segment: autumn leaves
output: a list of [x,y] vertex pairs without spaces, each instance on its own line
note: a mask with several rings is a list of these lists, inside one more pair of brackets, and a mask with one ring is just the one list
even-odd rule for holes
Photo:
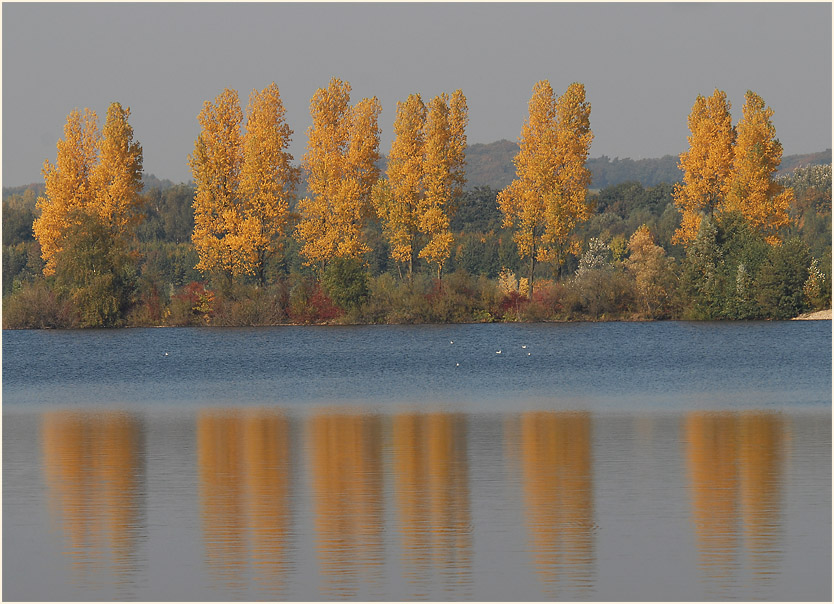
[[[380,101],[375,97],[351,102],[351,85],[335,77],[310,100],[311,125],[307,132],[307,149],[298,167],[288,150],[293,134],[276,84],[252,92],[244,115],[236,90],[225,89],[197,115],[201,130],[188,161],[195,182],[193,243],[199,259],[197,268],[206,275],[225,276],[229,281],[246,276],[264,284],[266,262],[294,237],[306,264],[320,271],[337,258],[363,262],[371,247],[368,225],[377,220],[397,268],[411,277],[421,259],[440,277],[455,245],[449,223],[464,187],[468,116],[467,100],[460,90],[424,101],[419,93],[397,103],[393,139],[384,175],[380,170]],[[550,263],[558,274],[567,254],[579,254],[582,244],[574,233],[595,211],[587,193],[592,177],[586,165],[593,136],[584,85],[574,82],[558,97],[545,79],[535,85],[515,158],[516,178],[497,198],[506,227],[511,227],[520,257],[529,261],[531,286],[537,261]],[[695,238],[704,216],[737,213],[776,244],[780,228],[787,224],[792,191],[783,189],[772,179],[783,153],[771,122],[772,112],[757,94],[748,91],[742,119],[733,127],[725,93],[718,91],[710,97],[698,96],[689,118],[689,149],[679,157],[684,177],[674,192],[682,217],[676,241],[687,244]],[[128,122],[129,110],[114,102],[99,133],[93,111],[70,113],[55,165],[45,163],[46,195],[37,202],[41,213],[33,226],[46,263],[45,274],[53,274],[72,227],[79,225],[79,213],[96,217],[117,240],[125,240],[141,217],[142,151]],[[307,194],[296,202],[296,189],[304,181]]]
[[586,201],[587,190],[591,180],[590,172],[585,166],[593,136],[590,127],[590,104],[586,102],[584,85],[577,83],[571,84],[563,95],[557,99],[549,82],[541,81],[535,85],[529,105],[529,117],[523,126],[519,143],[520,150],[514,160],[517,178],[498,195],[498,203],[504,215],[504,225],[516,227],[514,237],[521,258],[528,258],[530,263],[529,285],[532,289],[536,261],[552,261],[558,272],[567,251],[578,253],[581,243],[571,239],[575,227],[590,217],[593,209]]
[[292,132],[284,121],[285,111],[275,83],[260,91],[253,91],[250,96],[245,134],[241,134],[242,112],[236,91],[227,89],[216,98],[214,103],[206,102],[198,117],[202,130],[189,161],[196,185],[194,208],[194,228],[192,240],[199,256],[197,267],[202,272],[221,272],[230,278],[246,274],[257,276],[260,283],[264,281],[264,263],[268,254],[274,252],[289,219],[290,198],[299,179],[298,169],[291,165],[292,156],[287,152]]
[[382,221],[383,231],[390,243],[392,259],[407,266],[409,277],[413,274],[415,255],[436,267],[438,278],[451,252],[452,236],[449,225],[455,202],[461,194],[465,179],[466,126],[468,121],[468,108],[464,94],[458,89],[450,97],[445,93],[433,98],[426,107],[419,94],[411,94],[406,101],[398,103],[394,127],[395,137],[388,159],[387,180],[380,180],[376,185],[373,198],[375,208]]
[[131,111],[113,102],[108,109],[103,131],[99,131],[95,112],[87,108],[82,115],[78,110],[71,111],[64,129],[65,138],[57,143],[58,151],[56,165],[46,161],[43,170],[45,180],[46,196],[39,198],[37,204],[40,214],[33,224],[34,235],[41,245],[41,254],[45,262],[44,275],[54,275],[61,254],[65,247],[65,233],[79,227],[87,219],[94,219],[107,230],[116,243],[123,243],[129,232],[129,228],[141,220],[141,176],[143,159],[141,146],[133,138],[133,131],[127,120]]
[[793,191],[782,187],[773,178],[781,161],[782,149],[780,142],[775,137],[775,129],[771,121],[773,110],[765,105],[760,96],[750,90],[746,93],[742,119],[733,127],[730,112],[730,104],[724,92],[716,89],[711,97],[698,96],[689,116],[690,149],[680,155],[680,166],[684,174],[683,182],[676,185],[674,196],[676,204],[682,213],[682,221],[673,241],[687,244],[696,237],[704,216],[712,217],[729,213],[740,213],[753,228],[762,233],[771,245],[779,243],[778,230],[789,223],[788,209],[793,201]]
[[[389,239],[393,258],[413,268],[414,253],[437,266],[438,275],[451,251],[452,237],[448,224],[454,200],[463,191],[467,112],[466,101],[461,91],[433,98],[427,109],[416,94],[400,105],[386,180],[379,177],[379,120],[382,109],[377,98],[364,98],[351,106],[351,85],[334,77],[326,88],[318,89],[309,104],[312,120],[301,168],[306,177],[308,195],[298,201],[294,233],[307,264],[322,269],[335,258],[362,259],[370,250],[365,231],[367,221],[378,216]],[[245,135],[240,135],[241,113],[235,91],[226,90],[212,103],[206,103],[199,117],[202,130],[190,161],[196,185],[194,243],[200,258],[198,268],[204,272],[221,272],[231,277],[247,274],[263,277],[263,264],[267,255],[274,252],[290,221],[289,198],[300,177],[287,150],[292,132],[286,125],[278,88],[274,84],[260,93],[252,92]]]
[[308,197],[299,201],[300,220],[295,231],[295,236],[302,245],[301,252],[308,264],[322,268],[335,258],[360,258],[370,250],[364,235],[364,225],[370,214],[370,192],[380,173],[377,166],[380,130],[377,123],[382,108],[376,97],[362,99],[351,107],[350,102],[351,85],[333,77],[327,88],[319,89],[311,99],[310,110],[313,122],[308,131],[307,151],[302,159],[302,168],[307,175]]

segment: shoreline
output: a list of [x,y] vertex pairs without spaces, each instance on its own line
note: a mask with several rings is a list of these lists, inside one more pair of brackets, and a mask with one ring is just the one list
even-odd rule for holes
[[682,321],[687,322],[718,322],[727,323],[797,321],[811,320],[816,321],[832,320],[832,308],[800,314],[802,315],[788,319],[724,320],[662,319],[631,318],[568,320],[518,321],[484,321],[429,323],[387,323],[341,322],[337,321],[301,323],[287,322],[268,324],[246,325],[213,324],[175,325],[131,325],[127,326],[96,328],[75,327],[9,328],[4,326],[3,331],[37,330],[56,330],[113,329],[117,330],[126,329],[188,328],[247,328],[270,327],[348,327],[380,325],[384,326],[407,325],[433,326],[516,323],[517,324],[558,323],[645,323]]

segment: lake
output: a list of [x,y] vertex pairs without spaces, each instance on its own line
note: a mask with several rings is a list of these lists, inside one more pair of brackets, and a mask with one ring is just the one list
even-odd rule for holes
[[831,451],[831,321],[729,323],[641,323],[163,329],[3,332],[3,600],[549,600],[832,600]]

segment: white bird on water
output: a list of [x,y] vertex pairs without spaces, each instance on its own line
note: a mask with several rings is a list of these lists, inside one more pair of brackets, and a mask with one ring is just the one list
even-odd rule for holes
[[521,347],[524,349],[528,348],[527,347],[527,345],[522,345]]
[[500,350],[496,351],[496,354],[501,354],[501,352],[503,351]]

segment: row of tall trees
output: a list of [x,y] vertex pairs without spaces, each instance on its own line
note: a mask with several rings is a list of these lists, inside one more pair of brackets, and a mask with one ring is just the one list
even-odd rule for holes
[[[589,196],[590,107],[582,83],[573,83],[558,97],[547,80],[535,84],[515,159],[516,177],[503,191],[464,194],[468,109],[463,92],[443,93],[426,102],[418,93],[397,104],[393,141],[384,175],[379,169],[380,103],[375,97],[351,103],[351,85],[335,78],[311,98],[307,149],[298,168],[288,150],[292,134],[276,84],[252,92],[244,115],[237,92],[228,88],[205,105],[197,118],[202,128],[188,159],[194,180],[192,212],[159,214],[160,194],[141,197],[142,151],[127,120],[131,111],[113,103],[100,133],[94,111],[70,113],[55,165],[44,164],[45,188],[33,227],[47,274],[85,315],[82,325],[112,324],[124,311],[132,287],[146,287],[158,299],[161,291],[138,257],[134,234],[146,245],[160,229],[170,233],[180,264],[185,259],[218,287],[247,282],[268,286],[284,258],[301,259],[340,307],[358,309],[368,297],[368,265],[378,272],[396,268],[402,281],[411,285],[420,259],[440,278],[444,271],[483,265],[487,247],[494,253],[490,273],[520,270],[519,257],[527,264],[529,278],[516,281],[516,295],[533,299],[537,264],[550,264],[557,283],[575,271],[576,292],[596,292],[587,306],[593,310],[618,282],[609,266],[618,266],[633,278],[646,316],[670,316],[658,308],[674,269],[669,235],[681,219],[673,240],[677,258],[686,257],[686,278],[701,317],[757,317],[764,306],[738,306],[739,287],[756,289],[755,280],[765,283],[783,255],[798,267],[806,258],[797,252],[770,252],[757,247],[759,239],[775,248],[793,234],[799,221],[821,230],[815,180],[798,202],[787,182],[773,179],[782,153],[771,122],[772,112],[754,92],[747,93],[742,119],[733,127],[725,94],[717,89],[711,98],[698,97],[690,115],[690,148],[679,157],[685,180],[674,187],[674,204],[663,201],[673,190],[647,192],[646,209],[656,218],[651,231],[628,217],[629,227],[605,244],[601,239],[616,214],[627,212],[619,190]],[[293,297],[295,307],[323,303],[316,289]],[[200,308],[209,308],[210,294],[203,286],[189,289]],[[484,225],[483,233],[460,233],[462,222]],[[303,178],[308,195],[297,201],[295,191]],[[187,186],[171,191],[175,198],[192,195]],[[720,286],[704,285],[713,274],[720,274]],[[167,252],[154,249],[154,266],[165,269],[156,257]],[[655,243],[662,230],[664,249]],[[142,223],[145,211],[153,220]]]
[[[393,259],[412,275],[417,257],[435,266],[439,278],[454,244],[450,224],[465,183],[465,157],[468,108],[463,91],[438,95],[426,104],[418,93],[398,104],[386,177],[379,178],[379,119],[381,107],[375,96],[351,105],[349,83],[333,78],[327,87],[318,90],[310,102],[312,120],[302,167],[310,196],[298,201],[295,233],[307,264],[323,269],[335,258],[360,260],[370,251],[365,234],[367,220],[378,216]],[[253,274],[262,285],[265,281],[264,267],[268,256],[279,251],[290,220],[290,206],[301,175],[288,151],[292,135],[277,85],[272,84],[261,91],[251,91],[243,132],[243,116],[237,92],[227,88],[212,102],[207,101],[197,119],[202,127],[189,162],[195,182],[193,243],[199,258],[196,268],[204,273],[232,278]],[[593,212],[586,200],[591,173],[585,166],[592,138],[584,86],[575,82],[557,99],[548,81],[540,81],[534,88],[515,163],[518,177],[497,199],[507,226],[514,226],[520,256],[530,259],[531,283],[537,261],[552,261],[559,267],[568,251],[576,252],[577,241],[571,238],[574,228]],[[46,166],[47,188],[45,210],[35,226],[49,274],[54,272],[55,258],[66,225],[63,216],[83,199],[96,199],[103,216],[122,231],[140,217],[136,210],[141,172],[141,148],[138,165],[108,149],[90,185],[85,179],[98,148],[95,115],[88,110],[83,121],[77,111],[69,116],[65,140],[58,144],[59,167]],[[105,141],[125,134],[127,111],[107,120]],[[109,175],[119,161],[132,180]],[[99,182],[108,179],[115,183],[106,190]]]
[[[453,245],[449,222],[464,183],[467,107],[462,91],[436,96],[426,107],[417,93],[398,106],[394,140],[388,162],[387,178],[380,179],[379,128],[380,103],[376,97],[363,99],[351,105],[351,85],[334,77],[326,88],[318,89],[310,103],[312,123],[307,133],[307,149],[301,164],[309,195],[298,201],[294,233],[307,265],[316,267],[320,273],[335,259],[361,261],[370,250],[365,230],[370,219],[380,218],[395,261],[407,264],[412,274],[415,255],[436,266],[438,277]],[[241,134],[242,114],[235,90],[226,90],[212,103],[207,102],[199,117],[202,130],[189,161],[196,184],[194,242],[200,259],[197,268],[207,273],[222,272],[230,279],[243,274],[257,275],[262,284],[265,257],[279,250],[290,216],[290,200],[300,176],[287,150],[292,133],[284,119],[284,110],[277,87],[273,84],[259,93],[253,90],[247,112],[246,132]]]
[[416,255],[436,267],[438,278],[451,252],[452,240],[450,220],[456,210],[465,182],[466,126],[468,122],[468,109],[466,99],[460,89],[450,96],[445,93],[435,97],[426,105],[419,94],[411,94],[406,101],[398,103],[394,128],[395,136],[388,159],[387,178],[376,183],[374,191],[374,205],[383,225],[383,231],[390,245],[391,255],[396,262],[406,264],[409,277],[412,278]]

